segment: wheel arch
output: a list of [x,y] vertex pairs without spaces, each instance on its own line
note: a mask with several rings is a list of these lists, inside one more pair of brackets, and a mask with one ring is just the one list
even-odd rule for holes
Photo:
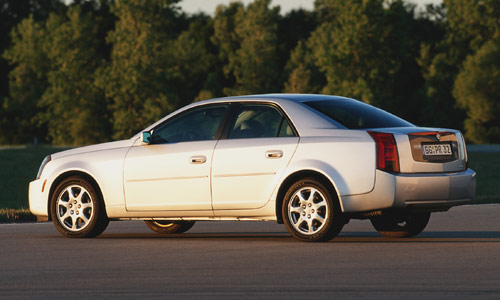
[[103,201],[103,205],[104,213],[107,215],[103,194],[99,185],[95,179],[89,174],[85,172],[77,170],[70,170],[72,171],[67,171],[58,175],[52,183],[49,191],[47,204],[48,218],[49,221],[52,220],[51,209],[50,210],[53,194],[56,188],[63,180],[72,176],[79,176],[83,178],[89,182],[96,190],[101,201]]
[[316,179],[326,186],[326,188],[330,190],[332,195],[336,196],[337,204],[341,206],[340,196],[337,189],[331,179],[330,179],[325,175],[318,171],[314,170],[301,170],[293,173],[287,176],[282,182],[278,190],[276,197],[275,211],[278,224],[283,224],[282,207],[284,197],[287,191],[293,183],[302,178],[311,177]]

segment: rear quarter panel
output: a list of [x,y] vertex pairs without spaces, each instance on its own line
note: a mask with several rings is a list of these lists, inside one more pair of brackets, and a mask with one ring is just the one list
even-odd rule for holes
[[301,137],[297,150],[287,170],[287,174],[292,174],[301,170],[313,170],[322,173],[331,180],[337,191],[340,197],[347,195],[361,194],[370,192],[374,188],[375,178],[375,143],[367,133],[363,131],[336,129],[327,129],[328,136],[305,137]]

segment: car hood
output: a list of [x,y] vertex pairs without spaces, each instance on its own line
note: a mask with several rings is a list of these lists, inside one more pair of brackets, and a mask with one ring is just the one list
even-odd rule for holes
[[132,146],[135,140],[134,138],[131,139],[123,140],[105,143],[87,146],[81,147],[55,153],[51,155],[51,159],[55,159],[67,156],[98,151],[108,150],[113,149],[128,147]]

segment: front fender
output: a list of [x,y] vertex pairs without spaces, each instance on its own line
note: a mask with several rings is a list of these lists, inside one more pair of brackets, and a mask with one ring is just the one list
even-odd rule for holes
[[[117,206],[124,206],[125,202],[123,190],[123,162],[126,154],[129,148],[121,148],[117,149],[107,150],[61,157],[50,162],[45,168],[42,177],[44,176],[47,181],[46,190],[51,190],[61,177],[70,172],[79,172],[84,173],[91,177],[97,182],[98,186],[102,193],[106,207]],[[44,202],[48,203],[49,199],[49,192],[44,192]]]

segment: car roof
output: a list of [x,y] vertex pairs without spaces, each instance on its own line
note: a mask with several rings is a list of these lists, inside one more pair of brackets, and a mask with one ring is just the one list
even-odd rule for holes
[[[293,123],[301,135],[309,128],[346,128],[301,103],[308,101],[337,100],[357,101],[352,99],[338,96],[311,94],[259,94],[255,95],[234,96],[210,99],[195,102],[181,108],[171,113],[149,126],[144,130],[150,130],[167,119],[177,114],[192,108],[208,104],[226,103],[233,102],[250,102],[254,101],[261,102],[272,102],[280,104],[290,116],[291,115],[301,114],[301,118]],[[139,132],[133,137],[136,137],[141,133]]]
[[252,99],[259,100],[278,100],[283,99],[290,100],[296,102],[316,101],[327,100],[354,100],[349,98],[338,96],[327,95],[317,94],[288,94],[275,93],[271,94],[262,94],[239,96],[233,96],[220,98],[210,99],[213,100],[254,100]]

